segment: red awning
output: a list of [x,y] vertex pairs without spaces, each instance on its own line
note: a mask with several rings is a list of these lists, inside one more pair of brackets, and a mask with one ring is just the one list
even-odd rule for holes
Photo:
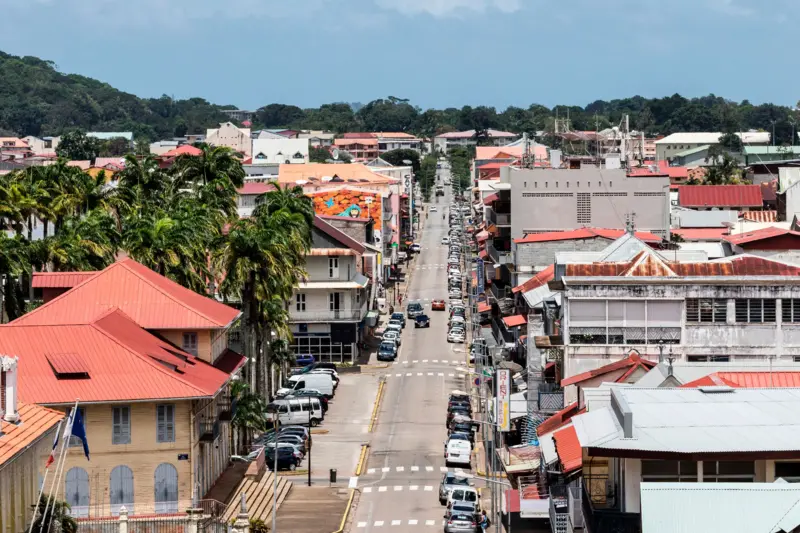
[[477,234],[476,239],[479,242],[483,242],[487,240],[489,236],[489,233],[485,230],[484,230]]
[[504,322],[507,327],[515,327],[523,325],[527,323],[527,319],[522,315],[515,315],[511,316],[502,318]]
[[483,201],[484,205],[490,205],[495,201],[499,199],[499,194],[495,193],[486,197]]
[[481,250],[478,255],[479,255],[480,258],[485,260],[488,256],[488,254],[486,250]]
[[480,314],[481,313],[487,312],[491,310],[491,305],[485,302],[479,302],[477,306],[477,310]]

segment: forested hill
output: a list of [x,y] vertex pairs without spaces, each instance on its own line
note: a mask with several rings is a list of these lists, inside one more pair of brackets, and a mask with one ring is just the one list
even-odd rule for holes
[[[618,124],[624,114],[629,114],[631,127],[651,135],[687,131],[719,131],[726,132],[754,130],[775,131],[776,144],[799,144],[791,135],[800,124],[800,113],[791,107],[771,104],[754,105],[746,100],[736,103],[714,95],[688,99],[676,94],[662,98],[646,98],[639,96],[608,101],[597,100],[584,107],[561,105],[551,108],[536,104],[525,107],[511,107],[501,110],[486,106],[422,110],[405,99],[391,96],[373,101],[358,107],[345,103],[332,103],[305,109],[292,105],[273,103],[259,108],[253,119],[253,128],[323,129],[340,133],[358,131],[402,131],[427,136],[449,131],[474,129],[480,131],[495,129],[517,132],[553,131],[556,118],[568,118],[572,129],[579,130],[603,129]],[[227,119],[219,110],[234,107],[214,105],[201,98],[174,100],[166,96],[155,99],[144,99],[118,90],[105,83],[78,75],[65,75],[56,70],[53,63],[33,57],[15,57],[0,52],[0,134],[33,135],[57,135],[74,128],[98,131],[133,131],[136,138],[154,140],[192,133],[199,133]]]

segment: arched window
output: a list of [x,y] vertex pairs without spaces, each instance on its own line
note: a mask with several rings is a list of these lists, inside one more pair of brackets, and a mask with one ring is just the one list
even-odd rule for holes
[[133,474],[131,469],[124,465],[116,466],[111,472],[110,477],[110,497],[111,511],[113,515],[118,515],[120,508],[124,505],[129,512],[133,513],[134,495],[134,491]]
[[159,514],[178,512],[178,476],[176,468],[171,463],[162,463],[156,468],[154,477],[155,503],[155,512]]
[[83,468],[77,467],[73,467],[67,472],[65,480],[65,500],[71,507],[70,515],[74,517],[88,517],[89,507],[89,478],[87,473]]

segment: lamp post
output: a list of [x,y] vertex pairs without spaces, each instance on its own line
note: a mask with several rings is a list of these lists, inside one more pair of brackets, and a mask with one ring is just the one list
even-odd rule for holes
[[311,397],[307,395],[308,409],[308,419],[309,435],[307,440],[308,462],[307,470],[308,470],[307,486],[311,487],[311,474],[312,470],[311,463],[311,457],[312,439],[311,435],[312,419],[312,408]]

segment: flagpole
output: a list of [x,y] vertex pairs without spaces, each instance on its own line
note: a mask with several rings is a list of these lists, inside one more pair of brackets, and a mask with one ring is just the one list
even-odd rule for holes
[[[69,416],[63,437],[63,441],[60,452],[53,481],[43,516],[40,532],[44,532],[44,522],[47,518],[47,514],[51,503],[57,490],[57,486],[60,481],[60,473],[63,467],[68,449],[72,431],[72,423],[76,415],[78,406],[78,401],[77,399],[74,406]],[[52,516],[49,521],[52,522]],[[47,530],[49,532],[49,524]]]
[[[41,500],[44,490],[49,472],[49,466],[47,466],[44,474],[39,494],[34,507],[29,533],[33,533],[33,527],[37,516],[39,504]],[[57,440],[60,433],[63,420],[60,420],[58,424],[55,434]]]

